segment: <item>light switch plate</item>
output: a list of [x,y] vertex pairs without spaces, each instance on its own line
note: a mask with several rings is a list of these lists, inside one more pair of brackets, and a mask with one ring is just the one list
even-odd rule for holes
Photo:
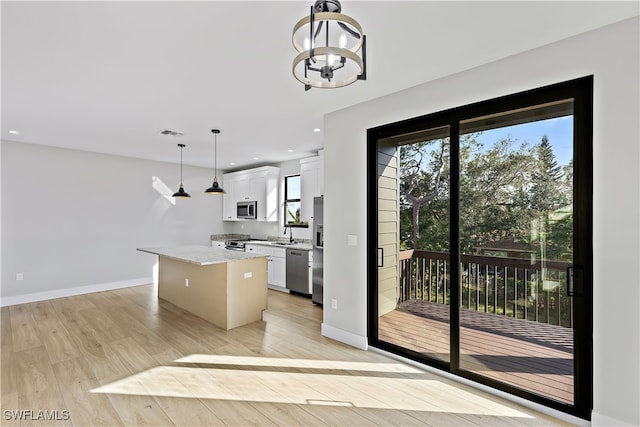
[[252,272],[247,272],[245,273],[244,274],[244,278],[247,279],[251,278],[252,276]]
[[358,240],[357,235],[349,234],[347,237],[347,244],[350,246],[357,246],[358,242]]

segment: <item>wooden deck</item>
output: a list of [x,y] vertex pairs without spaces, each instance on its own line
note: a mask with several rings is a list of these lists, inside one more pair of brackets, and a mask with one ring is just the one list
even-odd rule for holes
[[[565,403],[573,404],[573,346],[572,329],[462,309],[461,314],[461,358],[460,363],[461,369],[474,372]],[[402,304],[398,309],[384,315],[379,320],[379,339],[416,351],[437,359],[449,361],[449,306],[422,301],[411,300]]]

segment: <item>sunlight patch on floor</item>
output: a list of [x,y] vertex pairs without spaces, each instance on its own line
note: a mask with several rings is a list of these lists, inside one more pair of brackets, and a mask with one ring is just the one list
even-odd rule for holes
[[[532,418],[527,414],[476,394],[445,383],[429,374],[401,364],[247,357],[192,355],[177,360],[181,362],[231,365],[235,366],[244,365],[239,369],[214,368],[193,366],[159,366],[94,389],[94,393],[156,396],[307,405],[336,406],[349,406],[363,408],[456,413],[463,414]],[[296,372],[297,369],[319,369],[327,372]],[[378,373],[358,375],[362,371]],[[268,368],[278,366],[277,372]],[[350,368],[352,372],[342,373]],[[424,376],[416,376],[416,371]]]

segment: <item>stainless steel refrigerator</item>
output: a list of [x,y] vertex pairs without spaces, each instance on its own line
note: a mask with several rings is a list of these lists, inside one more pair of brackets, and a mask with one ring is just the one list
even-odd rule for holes
[[313,254],[312,277],[312,301],[317,304],[322,305],[323,303],[323,197],[314,197],[313,224]]

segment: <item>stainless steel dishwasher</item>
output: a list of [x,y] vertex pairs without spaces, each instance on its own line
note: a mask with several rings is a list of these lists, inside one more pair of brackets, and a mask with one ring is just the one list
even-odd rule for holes
[[290,291],[301,294],[309,295],[309,278],[308,255],[308,251],[290,248],[287,248],[286,255],[286,286]]

